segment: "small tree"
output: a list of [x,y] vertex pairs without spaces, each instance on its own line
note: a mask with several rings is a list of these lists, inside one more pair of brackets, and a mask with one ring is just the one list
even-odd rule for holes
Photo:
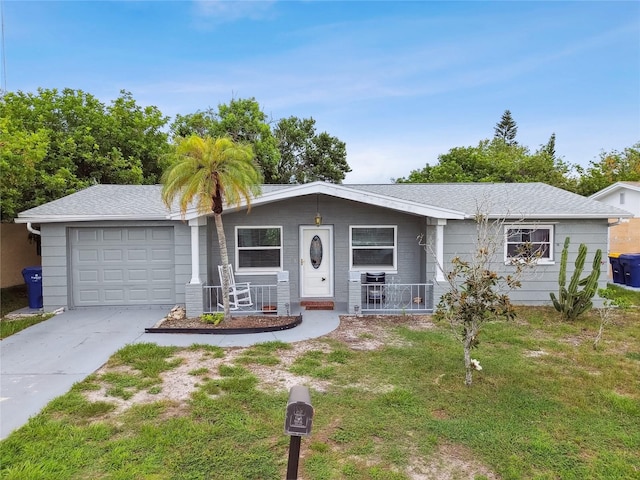
[[559,277],[559,292],[557,298],[554,293],[550,293],[551,299],[556,310],[561,313],[564,320],[574,320],[580,315],[590,310],[593,306],[592,299],[596,293],[600,274],[600,266],[602,253],[599,248],[594,255],[591,274],[581,279],[579,278],[582,274],[587,253],[587,248],[585,244],[580,244],[577,257],[575,263],[575,268],[568,286],[566,286],[567,263],[570,238],[566,237],[561,257]]
[[[193,136],[179,139],[170,157],[171,164],[162,177],[163,184],[162,197],[167,207],[171,208],[174,200],[178,199],[180,210],[183,216],[192,203],[200,213],[213,213],[219,245],[221,265],[229,264],[225,233],[222,218],[224,205],[240,205],[243,199],[250,208],[251,199],[261,191],[260,185],[261,175],[253,161],[254,155],[251,145],[235,142],[227,137],[216,138]],[[222,291],[225,323],[231,318],[229,298],[229,281],[227,270],[223,268]]]
[[598,345],[603,335],[605,326],[609,325],[613,318],[615,310],[624,310],[629,308],[630,304],[625,298],[617,298],[610,290],[604,289],[598,289],[598,294],[603,300],[602,308],[597,308],[600,319],[599,329],[594,340],[593,347],[594,351],[598,349]]
[[[445,274],[449,289],[441,298],[436,311],[436,318],[446,320],[450,325],[455,337],[463,344],[465,372],[465,385],[472,385],[472,371],[481,369],[479,362],[471,358],[471,349],[479,345],[478,337],[483,323],[487,321],[501,319],[509,320],[515,318],[515,310],[508,296],[508,292],[521,286],[520,280],[525,268],[533,264],[538,254],[527,248],[512,264],[514,271],[511,275],[500,275],[492,269],[492,264],[495,260],[495,254],[502,238],[503,221],[490,222],[486,214],[477,213],[475,219],[477,226],[477,234],[474,250],[469,261],[456,256],[452,261],[452,270]],[[422,246],[429,248],[426,244],[421,242]]]

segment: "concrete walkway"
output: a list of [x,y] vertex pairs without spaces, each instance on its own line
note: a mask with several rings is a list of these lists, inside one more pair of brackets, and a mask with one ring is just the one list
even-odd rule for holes
[[215,345],[222,347],[244,347],[259,343],[278,340],[290,343],[318,337],[329,333],[339,326],[339,311],[304,311],[302,324],[292,329],[276,332],[240,335],[184,334],[146,334],[143,329],[153,326],[168,312],[167,308],[154,307],[145,309],[109,308],[98,308],[70,310],[0,341],[0,439],[4,439],[14,430],[22,426],[53,399],[67,392],[73,384],[82,380],[102,366],[113,353],[127,344],[149,342],[164,346],[188,346],[195,343]]

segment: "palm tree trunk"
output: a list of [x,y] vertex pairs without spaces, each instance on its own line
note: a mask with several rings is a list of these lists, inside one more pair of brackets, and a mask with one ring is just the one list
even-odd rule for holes
[[[229,264],[229,261],[225,234],[221,214],[214,213],[214,217],[218,239],[219,244],[221,264],[225,267]],[[225,324],[231,317],[230,310],[229,287],[230,281],[227,268],[222,269],[223,274],[221,279],[222,285],[222,292],[224,315],[224,320]]]

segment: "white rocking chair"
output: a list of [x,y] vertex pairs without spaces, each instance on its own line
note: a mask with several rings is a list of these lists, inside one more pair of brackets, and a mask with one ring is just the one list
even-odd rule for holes
[[[244,282],[236,283],[235,280],[232,265],[230,264],[226,266],[220,265],[218,267],[220,280],[220,284],[223,285],[223,281],[224,269],[227,269],[229,284],[229,296],[230,310],[237,310],[242,307],[248,307],[253,306],[251,297],[250,284],[249,282]],[[222,303],[218,303],[218,307],[224,308]]]

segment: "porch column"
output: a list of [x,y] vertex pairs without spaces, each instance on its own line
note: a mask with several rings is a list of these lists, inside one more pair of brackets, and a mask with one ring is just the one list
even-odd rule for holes
[[199,249],[200,235],[200,227],[206,225],[206,217],[199,217],[188,221],[191,228],[191,269],[192,273],[190,282],[185,287],[185,306],[187,317],[196,317],[202,315],[204,311],[204,296],[203,285],[200,276],[200,253]]
[[435,264],[435,273],[434,277],[436,282],[445,281],[444,270],[444,227],[447,223],[446,219],[427,218],[427,235],[426,239],[427,251],[427,262],[429,261],[429,257],[431,257]]
[[289,271],[282,271],[277,273],[277,315],[282,316],[291,314],[291,301],[289,275]]
[[362,287],[361,278],[362,276],[360,272],[350,272],[349,276],[348,291],[348,314],[357,314],[362,311]]
[[202,284],[200,277],[200,263],[199,240],[199,226],[206,226],[206,217],[199,217],[188,221],[191,228],[191,269],[192,273],[191,277],[190,284]]
[[437,219],[437,222],[435,226],[435,251],[437,264],[436,267],[436,281],[445,281],[444,270],[444,227],[448,221],[445,219]]

